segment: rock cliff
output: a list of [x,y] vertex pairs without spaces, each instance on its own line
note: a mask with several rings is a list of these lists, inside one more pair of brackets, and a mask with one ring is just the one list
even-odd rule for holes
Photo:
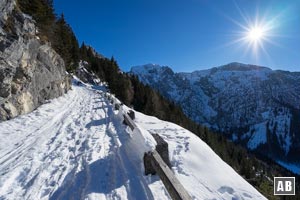
[[33,110],[47,100],[62,95],[70,89],[70,79],[66,72],[63,59],[56,53],[50,45],[41,41],[38,36],[38,30],[33,19],[31,17],[20,12],[14,0],[0,0],[0,83],[0,121],[10,119],[19,115],[27,113]]

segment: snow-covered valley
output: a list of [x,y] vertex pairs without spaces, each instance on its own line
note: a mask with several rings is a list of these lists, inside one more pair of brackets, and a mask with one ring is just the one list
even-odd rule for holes
[[[192,133],[174,124],[136,112],[136,122],[144,137],[137,138],[132,131],[123,124],[122,115],[110,103],[104,96],[102,91],[89,85],[73,85],[73,89],[63,96],[52,100],[30,113],[5,122],[0,122],[0,170],[1,174],[0,181],[0,199],[171,199],[167,191],[158,176],[145,176],[143,170],[142,159],[137,159],[146,144],[150,148],[155,145],[149,133],[158,133],[168,142],[172,168],[176,176],[191,196],[195,199],[265,199],[261,194],[241,177],[229,166],[218,157],[208,146]],[[129,109],[123,105],[125,111]]]

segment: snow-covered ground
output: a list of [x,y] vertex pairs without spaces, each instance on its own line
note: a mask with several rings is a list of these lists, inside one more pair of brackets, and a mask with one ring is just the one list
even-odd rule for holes
[[228,165],[213,152],[210,147],[191,132],[173,123],[163,121],[137,112],[137,123],[151,133],[157,133],[163,137],[169,144],[169,152],[171,160],[172,168],[179,180],[191,195],[197,199],[265,199],[251,185],[242,178]]
[[188,131],[174,124],[162,121],[156,118],[136,113],[136,122],[139,129],[133,132],[122,123],[122,117],[106,99],[101,91],[85,85],[77,86],[73,84],[73,89],[63,96],[48,102],[31,113],[0,123],[0,199],[120,199],[170,199],[164,186],[157,176],[144,176],[141,155],[141,151],[153,148],[155,143],[148,132],[160,134],[169,144],[169,153],[175,174],[193,198],[198,199],[266,199],[216,155],[205,143]]

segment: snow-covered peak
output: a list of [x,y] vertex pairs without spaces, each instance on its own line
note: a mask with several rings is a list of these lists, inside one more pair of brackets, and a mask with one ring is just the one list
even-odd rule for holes
[[181,72],[177,74],[184,79],[188,79],[189,80],[193,83],[199,80],[199,78],[204,77],[212,76],[217,77],[215,78],[219,80],[222,79],[226,79],[234,76],[240,79],[251,78],[254,76],[261,79],[261,80],[265,80],[267,79],[269,74],[273,71],[269,68],[255,65],[239,63],[238,62],[234,62],[228,64],[217,67],[211,68],[212,69],[198,70],[194,71],[190,73],[185,72]]
[[[232,62],[232,63],[209,69],[201,70],[196,70],[192,72],[188,73],[189,72],[182,72],[176,73],[178,76],[184,79],[188,79],[193,82],[194,82],[194,80],[208,75],[217,73],[220,76],[227,76],[233,74],[235,74],[239,76],[255,74],[256,76],[260,78],[265,79],[267,75],[271,73],[272,71],[271,69],[266,67],[248,64],[245,64],[236,62]],[[163,66],[156,64],[147,64],[145,65],[135,66],[131,68],[131,73],[135,74],[141,77],[143,76],[147,76],[168,75],[173,75],[175,74],[171,68],[167,66]]]
[[136,71],[137,70],[146,70],[158,68],[161,68],[162,66],[157,64],[149,63],[148,64],[142,65],[133,66],[132,69],[132,70]]
[[234,62],[218,67],[217,68],[217,69],[225,71],[271,71],[271,69],[266,67],[259,66],[250,64],[246,64],[235,62]]
[[[138,75],[138,77],[141,81],[142,79],[145,84],[150,84],[150,82],[158,82],[159,80],[166,79],[171,79],[174,74],[174,73],[170,67],[166,66],[162,66],[155,64],[145,64],[147,65],[136,66],[132,67],[130,73]],[[169,85],[171,84],[166,84]]]
[[166,66],[161,66],[157,64],[145,64],[147,65],[134,66],[131,68],[131,72],[135,74],[142,74],[146,75],[147,74],[151,74],[156,73],[161,74],[165,72],[174,73],[170,67]]

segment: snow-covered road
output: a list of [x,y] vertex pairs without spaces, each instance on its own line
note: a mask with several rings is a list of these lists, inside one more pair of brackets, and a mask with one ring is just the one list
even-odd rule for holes
[[66,95],[41,106],[36,111],[9,121],[0,123],[0,170],[1,174],[0,181],[0,199],[83,199],[87,197],[101,199],[116,199],[124,197],[130,198],[153,199],[152,193],[142,177],[141,170],[132,164],[121,144],[126,138],[125,126],[117,119],[111,106],[99,92],[85,87],[73,86],[73,90]]
[[179,180],[194,199],[266,199],[223,161],[201,140],[192,133],[178,125],[136,112],[135,122],[137,127],[133,132],[123,124],[122,113],[129,109],[125,106],[121,106],[121,111],[114,111],[113,107],[104,96],[101,90],[96,90],[91,86],[82,84],[81,86],[73,85],[73,89],[63,96],[48,102],[31,113],[0,123],[0,200],[19,200],[28,199],[32,200],[47,199],[53,200],[60,199],[135,199],[140,200],[155,199],[164,200],[171,199],[158,176],[143,176],[143,153],[155,148],[155,142],[150,133],[159,133],[168,143],[172,169]]

